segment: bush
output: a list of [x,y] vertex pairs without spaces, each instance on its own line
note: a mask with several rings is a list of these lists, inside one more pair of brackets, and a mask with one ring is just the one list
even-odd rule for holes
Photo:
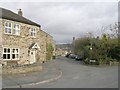
[[89,59],[87,57],[84,61],[84,64],[89,64]]
[[102,58],[99,60],[99,64],[110,64],[110,60],[112,62],[116,62],[118,60],[114,59],[110,58],[112,57],[105,57],[107,58]]
[[[91,59],[87,58],[84,60],[84,64],[97,65],[99,65],[99,61],[96,59]],[[95,62],[90,62],[90,60],[95,60]]]

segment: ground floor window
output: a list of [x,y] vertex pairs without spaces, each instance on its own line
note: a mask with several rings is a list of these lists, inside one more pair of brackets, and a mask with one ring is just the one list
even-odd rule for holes
[[12,48],[12,59],[17,60],[19,59],[19,49],[18,48],[14,48],[13,50]]
[[3,60],[12,60],[10,59],[15,60],[19,60],[19,55],[20,51],[19,48],[3,48]]
[[3,51],[3,59],[6,60],[10,60],[10,56],[11,52],[10,54],[11,50],[10,48],[4,48]]

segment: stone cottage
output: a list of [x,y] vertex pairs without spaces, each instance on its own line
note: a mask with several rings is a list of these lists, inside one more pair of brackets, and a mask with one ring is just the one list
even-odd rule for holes
[[[17,14],[11,11],[6,9],[0,8],[0,14],[1,12],[0,19],[0,40],[1,62],[2,64],[6,65],[12,62],[15,62],[17,64],[32,64],[37,62],[42,63],[40,62],[46,61],[46,45],[48,41],[46,41],[48,37],[46,37],[46,35],[51,36],[42,30],[40,25],[30,20],[23,17],[23,14],[20,8]],[[49,38],[51,41],[49,42],[54,42],[53,37],[49,37]]]

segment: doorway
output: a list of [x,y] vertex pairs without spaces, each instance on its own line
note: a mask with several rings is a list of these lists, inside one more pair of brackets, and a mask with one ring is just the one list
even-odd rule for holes
[[31,49],[30,54],[30,64],[32,64],[36,62],[35,53],[35,49],[33,52]]

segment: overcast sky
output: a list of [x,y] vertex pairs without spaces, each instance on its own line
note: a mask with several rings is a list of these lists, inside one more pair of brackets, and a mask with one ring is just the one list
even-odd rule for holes
[[42,26],[42,30],[46,31],[48,33],[53,36],[56,43],[69,43],[72,41],[72,37],[76,37],[77,38],[86,35],[86,32],[92,32],[94,35],[95,36],[100,34],[101,32],[101,28],[107,26],[108,26],[111,24],[113,24],[118,21],[118,3],[116,2],[61,2],[36,2],[32,1],[34,2],[5,2],[0,3],[0,7],[2,7],[11,10],[16,13],[17,13],[17,9],[21,8],[23,12],[23,16],[35,22],[36,22]]

